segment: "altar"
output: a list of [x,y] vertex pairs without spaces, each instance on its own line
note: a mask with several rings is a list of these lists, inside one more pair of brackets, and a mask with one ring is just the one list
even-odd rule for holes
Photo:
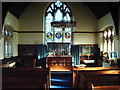
[[50,68],[50,71],[70,71],[72,68],[72,56],[70,55],[59,55],[61,56],[55,55],[48,55],[46,61],[47,59],[46,63],[47,61],[47,67]]

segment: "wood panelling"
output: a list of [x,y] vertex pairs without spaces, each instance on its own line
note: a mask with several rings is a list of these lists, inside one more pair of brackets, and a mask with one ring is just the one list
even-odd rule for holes
[[18,55],[21,56],[32,56],[33,55],[34,56],[38,54],[38,49],[37,45],[32,44],[28,45],[30,44],[19,44],[18,47]]

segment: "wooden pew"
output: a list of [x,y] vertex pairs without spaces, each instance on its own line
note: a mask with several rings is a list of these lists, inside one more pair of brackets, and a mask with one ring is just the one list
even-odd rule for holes
[[[95,70],[80,70],[73,73],[76,75],[73,75],[74,80],[73,83],[73,87],[76,88],[85,88],[83,87],[87,88],[87,85],[91,88],[91,87],[98,90],[98,87],[100,90],[100,86],[102,88],[104,86],[108,86],[103,88],[108,88],[110,86],[111,89],[113,85],[114,87],[115,85],[119,87],[120,85],[120,69],[118,68],[117,67],[115,71],[114,69],[116,68],[112,69],[111,70],[109,69]],[[85,83],[87,84],[86,87],[84,83]]]
[[41,89],[41,88],[45,89],[49,89],[50,87],[50,72],[48,68],[3,68],[2,71],[2,84],[3,90],[8,90],[12,88],[13,89],[17,89],[15,90],[20,89],[24,89],[24,88],[28,89],[32,88],[37,89]]

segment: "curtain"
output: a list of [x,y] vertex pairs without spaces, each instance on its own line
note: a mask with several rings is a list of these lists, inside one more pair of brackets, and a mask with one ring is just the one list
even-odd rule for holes
[[79,52],[80,54],[79,49],[79,45],[72,45],[72,55],[74,62],[74,66],[79,65],[80,65],[80,57]]
[[47,50],[47,46],[42,44],[41,44],[39,45],[38,46],[38,57],[37,66],[46,67],[46,62]]

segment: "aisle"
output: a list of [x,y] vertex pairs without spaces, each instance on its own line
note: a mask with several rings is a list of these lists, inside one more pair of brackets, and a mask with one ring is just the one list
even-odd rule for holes
[[51,87],[49,88],[72,88],[72,72],[70,71],[66,71],[64,72],[51,72]]

